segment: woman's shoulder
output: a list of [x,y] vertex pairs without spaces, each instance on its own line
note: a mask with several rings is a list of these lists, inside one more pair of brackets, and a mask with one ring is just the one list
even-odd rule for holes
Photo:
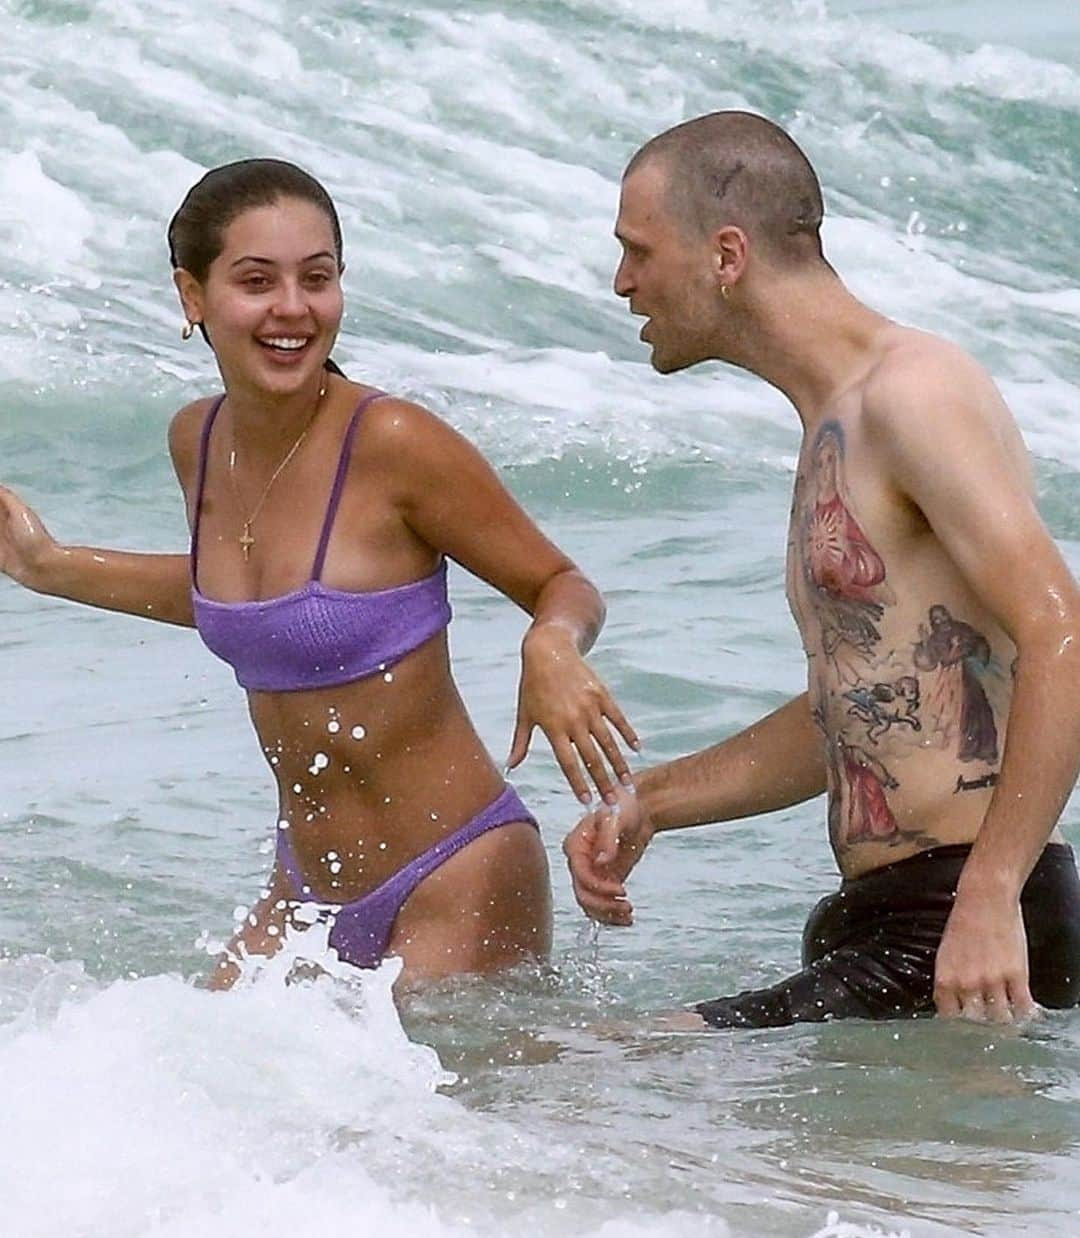
[[183,406],[174,414],[169,424],[168,437],[169,449],[178,475],[184,480],[193,473],[197,460],[201,435],[207,416],[217,397],[202,397]]
[[384,453],[401,454],[407,456],[422,455],[451,439],[460,439],[459,435],[443,418],[424,406],[408,398],[374,388],[357,386],[358,404],[363,404],[360,427],[363,453],[369,457]]
[[209,396],[198,398],[183,406],[171,417],[169,428],[170,443],[174,438],[185,439],[193,436],[197,439],[201,433],[207,414],[220,397]]

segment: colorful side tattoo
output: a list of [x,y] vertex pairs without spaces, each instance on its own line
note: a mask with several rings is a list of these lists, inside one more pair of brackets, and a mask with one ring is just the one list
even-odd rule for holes
[[[831,674],[819,674],[813,715],[824,736],[830,787],[830,835],[839,850],[859,841],[893,842],[916,837],[929,846],[937,840],[899,825],[886,796],[901,786],[890,765],[917,746],[953,750],[960,762],[993,765],[999,760],[999,731],[987,687],[998,671],[987,637],[939,604],[931,605],[904,653],[882,650],[881,621],[896,599],[887,581],[886,563],[855,516],[844,476],[845,435],[839,422],[824,423],[809,449],[807,473],[798,479],[793,509],[792,534],[799,577],[820,629],[821,651]],[[996,785],[997,773],[991,770],[978,777],[958,777],[952,792],[983,790]],[[798,598],[793,596],[797,617],[802,618]]]

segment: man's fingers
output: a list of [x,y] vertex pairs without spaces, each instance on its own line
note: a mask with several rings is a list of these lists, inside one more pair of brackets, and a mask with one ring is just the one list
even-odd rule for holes
[[581,867],[571,858],[570,872],[574,894],[580,906],[590,917],[606,923],[629,924],[632,916],[632,908],[620,884],[601,879],[587,866]]
[[615,859],[618,852],[621,833],[621,824],[620,815],[616,812],[607,812],[596,816],[594,855],[597,864],[609,864]]
[[944,982],[935,987],[934,998],[938,1015],[947,1018],[962,1018],[981,1023],[997,1023],[1024,1022],[1039,1009],[1031,995],[1027,977],[1020,975],[981,982]]
[[581,885],[575,880],[573,884],[576,898],[583,911],[593,919],[606,924],[624,926],[632,923],[632,905],[625,899],[599,897]]
[[570,865],[571,873],[573,880],[598,898],[606,899],[625,898],[625,886],[619,879],[600,873],[589,860],[572,859]]
[[935,1000],[939,1016],[961,1018],[978,1023],[1008,1024],[1029,1016],[1032,1004],[1028,995],[1027,1004],[1021,996],[1019,1004],[1013,1000],[1004,982],[996,986],[992,984],[964,989],[953,987],[947,987],[935,992]]
[[999,986],[983,993],[983,999],[986,1018],[988,1022],[999,1024],[1006,1024],[1014,1021],[1014,1013],[1005,984],[1002,982]]
[[621,880],[601,872],[598,866],[602,863],[601,850],[604,845],[600,819],[595,814],[586,818],[566,839],[563,846],[573,881],[601,898],[625,898],[625,888]]
[[988,1016],[986,1004],[981,990],[961,991],[959,996],[961,1017],[974,1022],[982,1023],[987,1021]]
[[584,816],[564,839],[562,847],[564,854],[568,860],[577,855],[592,852],[595,842],[597,823],[595,814],[591,813]]
[[1009,1004],[1012,1011],[1013,1019],[1018,1022],[1025,1022],[1037,1013],[1039,1009],[1032,996],[1027,976],[1022,976],[1012,978],[1006,982]]
[[949,984],[942,983],[935,985],[934,1000],[938,1015],[944,1018],[956,1018],[961,1016],[961,1005],[958,993],[955,987]]

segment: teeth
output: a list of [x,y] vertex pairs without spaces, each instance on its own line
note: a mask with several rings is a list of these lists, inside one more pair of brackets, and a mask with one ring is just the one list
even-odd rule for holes
[[305,346],[308,340],[304,339],[288,338],[283,337],[264,340],[263,343],[275,348],[287,350],[297,350]]

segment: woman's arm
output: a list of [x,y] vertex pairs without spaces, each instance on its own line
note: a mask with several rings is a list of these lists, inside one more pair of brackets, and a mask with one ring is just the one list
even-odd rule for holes
[[[35,512],[12,491],[0,486],[0,571],[30,590],[98,607],[183,626],[193,626],[189,556],[185,554],[145,554],[57,544]],[[199,401],[182,409],[173,420],[169,434],[170,453],[182,489],[187,493],[197,465],[198,437],[208,402]]]
[[604,622],[604,604],[597,590],[562,551],[550,542],[510,494],[481,454],[454,430],[422,408],[404,401],[386,400],[372,407],[366,442],[392,472],[399,502],[408,525],[425,541],[509,597],[534,618],[522,642],[522,667],[516,725],[507,766],[514,767],[524,759],[534,726],[546,733],[562,770],[576,795],[587,804],[592,798],[582,764],[605,800],[615,802],[613,775],[628,783],[631,775],[611,728],[615,728],[633,748],[638,738],[600,679],[583,659]]
[[513,768],[526,758],[533,729],[538,725],[548,737],[558,762],[578,798],[587,805],[593,798],[578,762],[579,757],[606,802],[616,803],[616,793],[604,759],[623,785],[631,785],[632,775],[609,724],[613,725],[635,752],[640,748],[638,737],[607,689],[583,659],[601,629],[605,615],[603,600],[591,582],[572,564],[548,577],[541,588],[532,611],[533,621],[522,642],[522,663],[516,723],[506,767]]
[[0,486],[0,571],[35,592],[174,624],[192,626],[188,555],[175,554],[139,554],[87,547],[62,546],[53,539],[36,513],[11,491]]

